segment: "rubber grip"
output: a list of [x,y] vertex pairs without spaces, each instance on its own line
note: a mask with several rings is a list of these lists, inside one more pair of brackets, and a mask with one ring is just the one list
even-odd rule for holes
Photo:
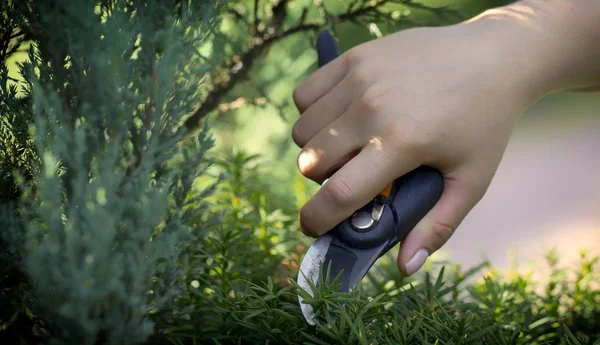
[[318,60],[319,68],[330,62],[340,55],[338,49],[335,39],[328,30],[323,30],[319,35],[317,39],[317,48]]

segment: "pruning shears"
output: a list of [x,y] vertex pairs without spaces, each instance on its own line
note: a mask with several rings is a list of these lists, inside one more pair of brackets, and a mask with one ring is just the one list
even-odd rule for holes
[[[308,250],[300,266],[298,285],[312,295],[309,281],[319,287],[322,269],[329,269],[330,280],[340,275],[341,291],[352,291],[378,259],[401,241],[438,201],[443,191],[443,178],[438,170],[425,166],[420,167],[393,181],[372,200],[315,241]],[[319,68],[336,58],[339,54],[335,40],[328,30],[320,32],[317,42]],[[315,312],[310,304],[303,303],[303,299],[299,294],[298,298],[303,315],[310,325],[315,325]]]

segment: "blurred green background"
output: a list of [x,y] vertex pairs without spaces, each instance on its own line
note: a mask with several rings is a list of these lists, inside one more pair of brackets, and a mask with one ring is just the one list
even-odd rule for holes
[[[299,176],[296,170],[296,156],[300,150],[292,142],[290,134],[291,128],[299,114],[292,101],[292,93],[295,87],[317,69],[313,33],[300,33],[280,41],[267,49],[267,53],[255,61],[248,74],[248,78],[238,83],[226,97],[228,102],[232,102],[240,97],[247,99],[267,98],[269,102],[259,105],[243,106],[233,110],[212,112],[211,121],[216,138],[218,148],[227,150],[231,148],[261,155],[265,167],[273,177],[273,183],[280,184],[281,188],[290,189],[290,182],[301,183],[305,179]],[[449,19],[440,18],[428,11],[399,8],[400,15],[409,20],[398,20],[395,24],[388,21],[374,22],[383,35],[413,26],[424,25],[443,25],[458,22],[478,14],[488,8],[502,5],[512,2],[504,0],[431,0],[419,2],[425,5],[434,7],[447,6],[458,13]],[[375,34],[362,26],[348,21],[332,26],[342,52],[365,41],[377,38]],[[230,19],[226,16],[221,28],[228,36],[243,42],[247,34],[243,23],[240,28],[239,21]],[[289,2],[288,17],[297,18],[303,6],[313,1],[298,0]],[[326,1],[327,8],[341,13],[352,1]],[[299,195],[298,204],[303,204],[317,186],[311,183],[306,184],[307,194]],[[251,7],[248,2],[241,2],[248,12]],[[210,49],[206,52],[214,54]]]
[[[437,255],[451,258],[465,264],[475,264],[483,256],[499,267],[506,267],[517,262],[522,263],[537,259],[550,248],[557,248],[568,258],[576,258],[580,247],[599,248],[600,219],[596,212],[600,199],[600,168],[596,153],[599,148],[600,127],[599,122],[600,97],[596,94],[570,94],[552,94],[539,101],[525,113],[511,141],[504,159],[486,196],[467,218],[448,245]],[[304,33],[287,38],[272,46],[265,55],[255,62],[246,80],[238,84],[226,98],[231,102],[239,97],[254,98],[266,96],[269,102],[256,106],[246,106],[230,111],[212,113],[211,119],[219,150],[232,150],[260,154],[262,172],[270,176],[274,188],[280,193],[294,194],[298,208],[305,203],[318,187],[299,174],[296,167],[296,157],[300,150],[291,142],[290,130],[299,113],[292,103],[292,92],[297,85],[316,69],[316,53],[314,49],[314,34]],[[511,1],[451,0],[421,1],[429,6],[447,6],[458,11],[461,15],[444,20],[426,11],[401,11],[411,21],[398,23],[380,22],[375,23],[384,35],[415,25],[446,25],[472,17],[489,8],[506,4]],[[342,51],[377,37],[374,33],[354,23],[342,23],[333,28]],[[350,1],[330,1],[329,6],[344,8]],[[225,20],[224,30],[239,30],[237,26]],[[292,5],[305,3],[295,0],[289,7],[290,11],[294,9]]]

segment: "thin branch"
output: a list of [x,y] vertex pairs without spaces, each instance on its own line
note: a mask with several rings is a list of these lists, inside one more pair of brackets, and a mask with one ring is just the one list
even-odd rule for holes
[[262,97],[254,99],[247,99],[243,97],[240,97],[235,100],[231,102],[227,103],[222,103],[218,105],[218,109],[222,112],[230,111],[236,109],[246,106],[254,105],[261,106],[265,105],[268,101],[266,97]]
[[[272,9],[272,18],[270,22],[271,26],[276,30],[281,30],[283,24],[287,16],[287,4],[289,0],[279,0],[279,1]],[[301,23],[303,22],[302,20]]]
[[[359,8],[337,16],[331,16],[326,12],[323,21],[303,24],[306,15],[304,11],[301,15],[300,22],[296,27],[285,31],[277,30],[273,35],[264,35],[260,37],[253,37],[253,42],[248,50],[236,55],[240,58],[224,64],[217,69],[227,71],[229,79],[226,82],[215,84],[213,88],[208,94],[201,106],[185,121],[184,125],[188,131],[193,131],[198,125],[201,119],[208,115],[211,111],[218,107],[221,101],[239,80],[245,77],[256,59],[273,44],[280,40],[284,39],[298,33],[313,31],[318,31],[330,22],[337,23],[348,21],[356,21],[361,17],[369,14],[375,16],[384,15],[383,12],[378,11],[382,6],[389,3],[396,2],[392,0],[382,0],[380,1],[370,2],[370,5]],[[416,7],[420,5],[411,0],[401,0],[402,4]],[[430,8],[424,7],[435,13],[442,13],[449,10],[445,8]],[[255,0],[255,12],[254,17],[255,23],[255,28],[257,28],[257,17],[256,13],[258,0]],[[285,6],[286,0],[281,0],[277,6]],[[285,11],[281,11],[281,15],[286,16]],[[368,2],[361,0],[365,4]]]
[[254,9],[253,15],[254,23],[253,27],[254,31],[254,34],[258,34],[258,27],[259,23],[258,12],[259,0],[254,0]]
[[234,18],[243,22],[247,25],[250,26],[251,24],[246,20],[248,19],[241,14],[241,13],[236,10],[232,8],[228,8],[224,11],[227,13],[233,16]]
[[206,116],[211,111],[217,107],[223,97],[232,89],[236,82],[245,76],[255,60],[262,52],[276,42],[283,39],[298,33],[318,30],[324,25],[313,23],[309,24],[300,25],[292,29],[274,34],[263,40],[260,40],[246,52],[242,54],[237,62],[232,62],[226,65],[223,69],[228,71],[229,79],[226,83],[215,85],[215,88],[210,92],[201,106],[184,123],[185,127],[190,131],[196,128],[200,120]]
[[297,25],[302,25],[305,21],[307,17],[309,8],[308,6],[304,8],[302,12],[298,23],[300,23]]
[[361,16],[377,10],[380,7],[391,1],[392,0],[383,0],[378,2],[377,2],[373,5],[368,6],[360,8],[351,12],[346,13],[339,16],[334,17],[336,21],[337,22],[341,22],[343,21],[355,19]]

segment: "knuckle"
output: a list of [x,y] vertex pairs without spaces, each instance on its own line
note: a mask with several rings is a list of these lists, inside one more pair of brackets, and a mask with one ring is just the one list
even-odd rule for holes
[[362,65],[358,65],[352,69],[349,73],[349,77],[352,83],[356,87],[363,89],[369,84],[373,77],[372,73],[369,68]]
[[440,248],[448,241],[455,231],[455,227],[454,227],[447,223],[440,221],[435,221],[432,227],[432,232],[434,236],[433,241],[434,248],[430,248],[434,251]]
[[393,150],[397,150],[403,152],[404,155],[408,152],[417,157],[422,157],[424,149],[427,145],[423,137],[420,136],[410,122],[406,121],[400,121],[397,123],[389,124],[384,128],[382,129]]
[[329,180],[326,184],[321,187],[323,194],[327,200],[335,205],[342,207],[347,207],[353,205],[353,192],[350,186],[343,179],[337,178],[335,179]]
[[360,102],[365,114],[370,116],[381,113],[384,103],[383,97],[387,92],[385,88],[377,85],[374,85],[367,87],[361,96]]
[[353,66],[359,65],[360,64],[364,61],[365,61],[366,56],[361,47],[357,46],[350,49],[345,53],[344,52],[345,61],[348,65]]
[[306,225],[306,220],[309,219],[310,219],[311,213],[309,210],[308,205],[306,205],[302,207],[299,212],[299,216],[300,222],[304,225]]
[[300,111],[301,112],[305,111],[309,106],[308,102],[305,96],[305,92],[303,92],[303,88],[304,84],[302,84],[296,88],[293,92],[292,97],[294,102],[296,106]]
[[400,133],[400,138],[396,138],[397,141],[403,140],[404,145],[412,152],[414,156],[423,158],[428,156],[427,152],[429,147],[430,147],[430,143],[427,137],[415,131],[406,130]]
[[313,234],[314,230],[311,226],[310,223],[311,219],[315,219],[315,214],[311,211],[310,206],[309,204],[306,205],[300,209],[299,214],[299,221],[301,228],[301,230],[304,234],[309,236]]

